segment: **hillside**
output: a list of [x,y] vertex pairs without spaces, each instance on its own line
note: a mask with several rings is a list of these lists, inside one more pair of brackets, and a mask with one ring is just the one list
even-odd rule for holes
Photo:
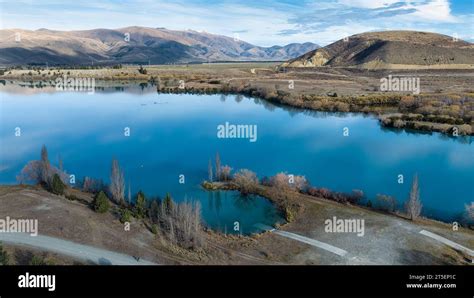
[[47,63],[51,65],[74,64],[113,63],[163,64],[174,63],[229,61],[282,61],[297,57],[309,51],[316,49],[318,45],[312,43],[296,44],[290,44],[286,46],[260,47],[234,38],[189,30],[185,31],[178,31],[161,28],[132,27],[117,29],[97,29],[81,31],[58,31],[43,29],[33,31],[18,29],[10,29],[0,30],[0,64],[4,65],[35,64],[43,65]]
[[318,67],[322,66],[341,67],[380,68],[412,68],[458,66],[470,67],[474,66],[474,45],[461,40],[454,41],[452,37],[438,34],[412,31],[385,31],[383,32],[372,32],[353,35],[346,39],[342,39],[325,47],[314,50],[281,65],[287,67]]

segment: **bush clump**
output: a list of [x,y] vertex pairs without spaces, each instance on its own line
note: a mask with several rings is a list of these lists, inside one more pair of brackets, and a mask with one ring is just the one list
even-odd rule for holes
[[123,209],[120,209],[120,222],[123,224],[131,221],[132,214],[129,209],[125,208],[121,208]]
[[8,265],[10,262],[10,258],[7,252],[4,250],[2,245],[0,243],[0,265]]
[[50,188],[51,192],[57,195],[63,195],[64,193],[65,185],[62,181],[59,175],[57,173],[53,175],[51,184]]
[[99,213],[103,213],[107,212],[110,206],[109,201],[106,195],[103,191],[100,191],[94,198],[93,205],[93,209],[97,212]]

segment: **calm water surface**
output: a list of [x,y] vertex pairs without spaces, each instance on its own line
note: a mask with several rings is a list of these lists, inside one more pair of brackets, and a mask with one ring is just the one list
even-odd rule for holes
[[[208,162],[219,151],[223,164],[229,164],[233,169],[248,168],[256,172],[260,178],[284,171],[297,175],[305,175],[312,185],[345,192],[360,188],[373,203],[377,194],[393,195],[401,205],[408,195],[413,174],[418,173],[425,215],[444,220],[451,220],[460,216],[466,204],[474,200],[474,146],[470,138],[458,139],[447,138],[437,134],[418,134],[382,129],[375,119],[357,114],[333,114],[301,111],[279,107],[263,101],[239,96],[210,95],[206,96],[157,94],[149,89],[132,89],[128,92],[97,92],[92,95],[76,92],[50,92],[29,90],[10,92],[3,87],[0,91],[0,135],[2,140],[0,150],[0,183],[7,184],[16,183],[15,177],[27,161],[38,158],[42,143],[48,147],[50,159],[56,165],[59,154],[64,162],[64,168],[78,177],[89,176],[108,180],[111,159],[116,156],[124,169],[126,182],[130,181],[133,194],[140,189],[149,195],[161,197],[169,191],[175,200],[192,199],[201,201],[204,219],[209,226],[230,232],[235,221],[240,221],[244,233],[255,231],[254,224],[259,223],[271,224],[282,220],[273,206],[265,199],[258,197],[243,197],[235,192],[207,192],[200,189],[199,183],[207,177]],[[217,126],[226,122],[233,124],[257,124],[258,136],[256,143],[245,139],[217,139]],[[21,127],[22,137],[14,137],[15,127]],[[124,127],[131,127],[131,137],[124,137]],[[400,185],[397,181],[399,173],[405,176],[405,183]],[[343,127],[349,128],[349,137],[343,137]],[[185,184],[178,183],[180,174],[185,175]]]

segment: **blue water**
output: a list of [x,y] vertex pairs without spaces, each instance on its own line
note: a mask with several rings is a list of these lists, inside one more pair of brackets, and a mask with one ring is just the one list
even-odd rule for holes
[[[257,197],[245,198],[234,192],[205,192],[199,188],[200,181],[207,179],[207,162],[219,152],[223,165],[228,164],[234,169],[248,168],[256,172],[260,178],[284,171],[293,174],[306,176],[312,185],[345,192],[360,188],[374,203],[376,194],[387,194],[395,197],[401,205],[408,195],[413,175],[418,172],[424,215],[447,221],[457,218],[462,214],[465,204],[474,200],[474,146],[470,138],[458,139],[447,138],[437,134],[421,134],[381,129],[376,119],[358,114],[337,114],[299,111],[276,106],[265,101],[237,96],[209,95],[205,96],[158,94],[147,89],[130,92],[98,92],[94,94],[38,91],[33,90],[10,92],[0,89],[1,132],[0,183],[16,183],[15,177],[28,160],[38,159],[41,145],[45,144],[48,148],[50,159],[55,164],[59,154],[63,158],[65,170],[79,177],[86,176],[99,177],[107,181],[112,157],[116,157],[124,169],[126,182],[131,181],[132,193],[142,189],[149,196],[162,196],[169,191],[177,201],[185,198],[201,200],[204,220],[209,226],[230,232],[235,221],[240,221],[243,233],[254,231],[254,223],[270,224],[281,219],[274,208],[267,200]],[[217,126],[226,122],[233,124],[256,124],[258,129],[257,142],[251,142],[247,139],[217,139]],[[22,137],[14,137],[14,127],[21,127]],[[123,136],[124,127],[131,127],[131,137]],[[404,184],[397,183],[399,173],[404,175]],[[185,175],[185,184],[178,183],[180,174]],[[343,136],[343,127],[349,128],[349,136]]]

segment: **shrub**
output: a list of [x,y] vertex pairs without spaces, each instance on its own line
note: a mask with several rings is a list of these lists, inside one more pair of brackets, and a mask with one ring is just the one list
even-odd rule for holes
[[348,195],[347,201],[348,201],[353,204],[357,204],[358,203],[363,199],[365,195],[363,191],[358,189],[354,189],[350,195]]
[[152,224],[151,228],[151,232],[156,235],[158,232],[158,226],[156,224]]
[[276,188],[281,190],[289,188],[289,179],[287,174],[285,173],[279,173],[274,176],[270,178],[270,185]]
[[29,262],[29,265],[32,266],[42,266],[50,264],[43,258],[43,257],[35,255],[33,255]]
[[132,215],[129,209],[125,208],[121,208],[120,211],[120,222],[123,224],[131,221],[131,217]]
[[138,70],[139,73],[142,74],[147,74],[147,70],[144,68],[142,67],[144,66],[140,66],[140,68]]
[[159,219],[160,209],[160,204],[158,201],[158,199],[155,199],[151,202],[148,214],[150,219],[153,223],[157,223]]
[[396,205],[396,200],[394,197],[386,195],[381,194],[377,194],[377,204],[379,209],[385,211],[390,212],[394,212],[397,204]]
[[234,181],[239,187],[241,193],[245,195],[253,192],[257,186],[258,184],[258,179],[255,173],[247,169],[243,169],[234,175]]
[[140,190],[137,195],[136,203],[135,204],[134,209],[135,217],[140,218],[141,218],[145,217],[147,208],[146,207],[146,198],[144,193]]
[[393,126],[396,128],[403,128],[405,125],[405,121],[398,119],[393,122]]
[[285,218],[287,222],[293,222],[295,220],[296,216],[296,212],[291,206],[287,205],[286,207],[285,205],[284,212]]
[[63,195],[64,193],[65,186],[60,177],[58,174],[54,174],[52,180],[50,189],[52,193],[53,193],[57,195]]
[[106,195],[103,191],[101,191],[94,197],[93,206],[94,210],[99,213],[103,213],[107,212],[110,206],[109,201]]
[[10,258],[7,252],[4,250],[2,245],[0,243],[0,265],[8,265],[10,262]]
[[171,213],[174,208],[174,203],[169,193],[167,193],[162,203],[162,215],[169,214]]

